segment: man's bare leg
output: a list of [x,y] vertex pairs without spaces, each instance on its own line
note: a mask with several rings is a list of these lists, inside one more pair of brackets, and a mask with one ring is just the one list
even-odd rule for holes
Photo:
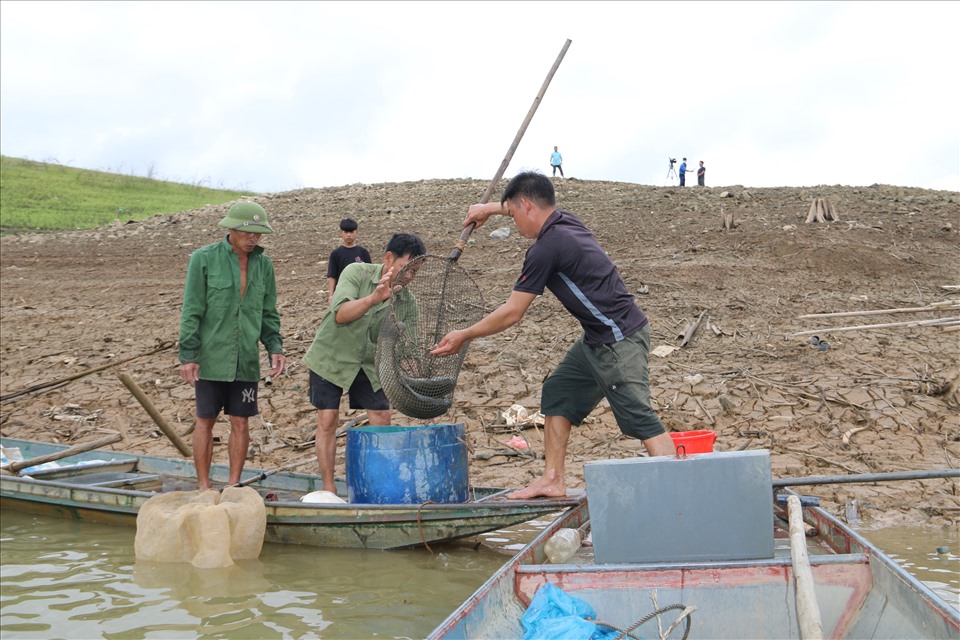
[[315,436],[315,448],[318,460],[320,473],[323,485],[323,490],[336,494],[336,487],[334,479],[336,451],[336,432],[339,421],[339,410],[317,410],[317,428]]
[[248,417],[229,415],[231,430],[228,445],[229,477],[228,484],[235,484],[239,482],[249,448],[249,421]]
[[650,456],[672,456],[676,454],[676,450],[673,440],[667,432],[651,438],[642,440],[642,442]]
[[199,490],[211,489],[209,474],[212,459],[212,430],[217,418],[197,418],[192,438],[193,454]]
[[390,426],[392,417],[390,410],[371,410],[367,409],[367,421],[370,426]]
[[539,497],[566,497],[565,472],[565,459],[569,437],[572,426],[570,421],[561,416],[546,416],[544,426],[545,448],[545,469],[542,476],[526,488],[507,495],[508,499],[518,500]]

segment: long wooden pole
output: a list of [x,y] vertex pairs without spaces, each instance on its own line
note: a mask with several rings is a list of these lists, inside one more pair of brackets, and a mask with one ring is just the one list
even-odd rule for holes
[[812,335],[822,333],[828,333],[855,330],[898,327],[939,326],[947,326],[960,320],[960,316],[953,316],[936,319],[917,321],[911,321],[864,325],[823,328],[821,329],[801,331],[789,335],[793,336]]
[[960,303],[947,301],[942,303],[936,303],[922,307],[897,308],[873,310],[809,314],[798,316],[798,319],[824,318],[835,317],[848,317],[891,314],[900,313],[909,313],[929,311],[941,311],[945,309],[960,309]]
[[[489,184],[481,200],[481,205],[488,202],[511,160],[550,83],[572,42],[571,39],[567,39],[561,51],[546,77],[541,88],[527,114],[495,175]],[[472,224],[466,227],[460,236],[457,245],[450,254],[449,259],[455,262],[459,259],[466,242],[476,225]]]
[[7,468],[12,472],[17,473],[21,470],[33,466],[50,462],[81,453],[111,445],[124,439],[120,434],[113,434],[113,435],[93,441],[72,446],[64,450],[28,459],[11,463]]
[[193,458],[192,449],[185,443],[171,426],[167,423],[151,401],[133,379],[126,372],[122,372],[117,375],[121,381],[140,403],[161,430],[171,441],[185,458]]
[[788,498],[790,544],[792,565],[795,583],[795,591],[797,614],[800,630],[800,635],[803,640],[821,640],[823,636],[822,622],[814,588],[813,578],[806,547],[806,540],[803,523],[801,503],[798,496],[791,494]]

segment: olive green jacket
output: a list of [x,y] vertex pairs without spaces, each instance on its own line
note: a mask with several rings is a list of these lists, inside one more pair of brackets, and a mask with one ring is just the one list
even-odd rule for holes
[[269,354],[282,354],[280,319],[276,306],[277,296],[273,263],[258,245],[248,257],[246,290],[241,300],[239,259],[226,237],[221,241],[193,251],[188,264],[180,326],[179,355],[181,363],[199,362],[199,377],[204,380],[254,382],[260,380],[260,360],[259,343],[263,344]]
[[[375,362],[376,349],[380,330],[391,304],[389,299],[374,306],[358,319],[348,323],[337,323],[335,317],[337,310],[346,302],[363,298],[373,293],[382,275],[384,264],[350,263],[340,276],[329,308],[303,361],[308,368],[321,377],[342,389],[349,389],[361,368],[370,381],[373,390],[378,391],[381,386]],[[395,294],[394,306],[400,320],[415,330],[418,312],[414,298],[405,287]]]

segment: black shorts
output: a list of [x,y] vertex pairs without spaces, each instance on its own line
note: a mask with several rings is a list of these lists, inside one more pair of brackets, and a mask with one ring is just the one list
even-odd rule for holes
[[213,381],[198,379],[195,387],[196,401],[196,414],[198,418],[208,419],[218,417],[222,409],[224,414],[239,417],[249,417],[259,415],[257,398],[258,382],[235,381],[231,382]]
[[[348,391],[349,399],[349,405],[350,409],[379,410],[390,410],[390,405],[382,389],[374,392],[367,376],[361,368]],[[309,374],[309,394],[311,404],[319,410],[338,410],[343,392],[342,388],[337,386],[316,374],[311,370]]]

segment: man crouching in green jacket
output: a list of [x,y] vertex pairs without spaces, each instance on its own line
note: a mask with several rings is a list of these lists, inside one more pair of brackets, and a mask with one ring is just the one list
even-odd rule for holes
[[272,233],[264,209],[256,203],[243,201],[232,205],[218,225],[231,230],[223,240],[193,251],[188,264],[180,326],[179,351],[181,377],[196,389],[196,421],[192,442],[199,490],[209,489],[213,445],[212,430],[221,410],[229,417],[231,428],[228,446],[229,484],[239,483],[249,445],[248,418],[258,414],[257,394],[260,375],[259,341],[270,355],[271,376],[278,376],[285,368],[273,263],[258,244],[262,235]]

